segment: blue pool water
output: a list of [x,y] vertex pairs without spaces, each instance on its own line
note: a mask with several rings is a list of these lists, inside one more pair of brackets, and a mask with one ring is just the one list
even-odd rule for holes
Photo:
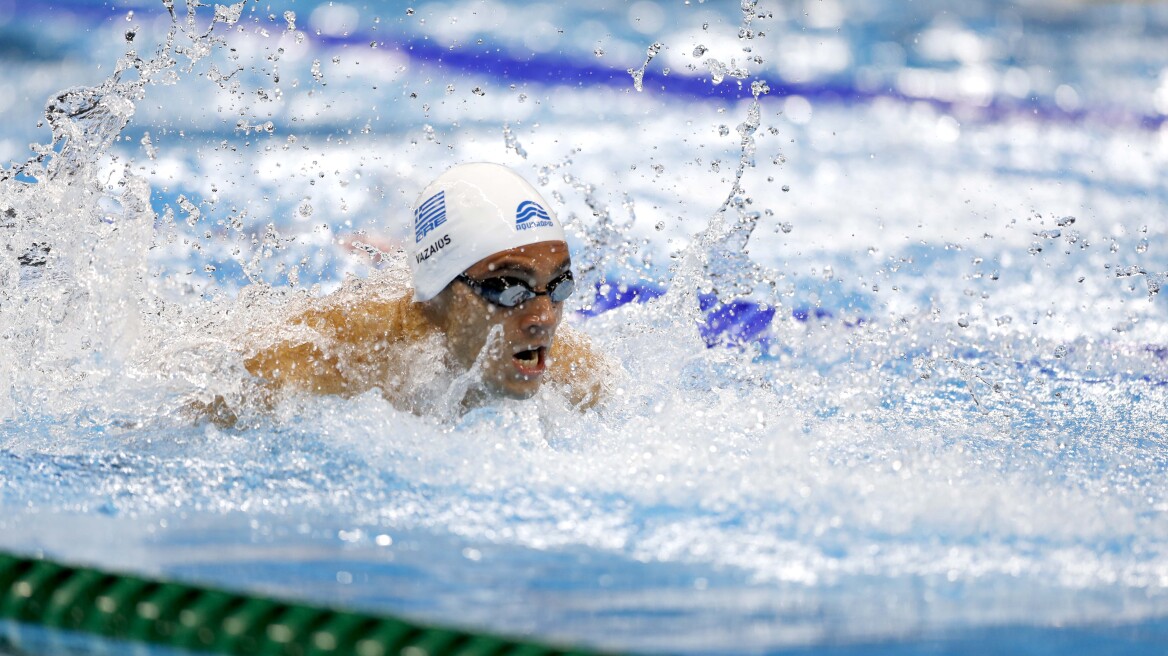
[[[1160,3],[807,1],[803,3],[627,2],[602,7],[472,0],[384,8],[345,3],[255,3],[168,13],[156,2],[18,4],[0,0],[0,113],[0,254],[0,549],[595,648],[675,653],[1160,653],[1168,628],[1168,311],[1165,306],[1168,131],[1168,6]],[[609,402],[581,415],[550,394],[458,415],[401,413],[378,396],[288,399],[270,413],[250,408],[239,348],[302,296],[327,293],[349,276],[393,277],[397,260],[374,261],[355,242],[393,252],[418,189],[452,162],[503,161],[535,180],[568,225],[577,272],[596,293],[575,297],[570,320],[619,364]],[[117,649],[8,624],[0,649],[83,654]],[[216,392],[243,404],[240,429],[193,424],[183,407]]]

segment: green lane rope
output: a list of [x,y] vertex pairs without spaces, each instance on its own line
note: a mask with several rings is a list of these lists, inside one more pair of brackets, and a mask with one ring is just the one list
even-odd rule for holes
[[344,611],[197,586],[65,565],[46,559],[28,558],[0,552],[0,618],[53,628],[194,651],[228,655],[287,656],[319,656],[342,655],[373,656],[587,656],[596,652],[548,647],[533,643],[445,628],[427,626],[391,617]]

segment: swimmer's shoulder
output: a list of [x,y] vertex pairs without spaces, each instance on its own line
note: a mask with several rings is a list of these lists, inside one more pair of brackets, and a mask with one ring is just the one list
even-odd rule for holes
[[598,351],[588,335],[566,324],[557,329],[555,342],[552,347],[549,371],[551,381],[565,387],[568,391],[570,400],[578,409],[588,409],[596,406],[607,398],[611,384],[617,373],[615,363]]
[[387,293],[380,290],[370,290],[367,285],[352,289],[343,289],[323,298],[291,319],[292,324],[302,325],[341,344],[362,345],[416,341],[424,338],[432,332],[433,328],[409,292]]
[[323,394],[344,394],[359,393],[375,384],[371,381],[377,372],[369,369],[384,360],[387,345],[413,343],[426,338],[433,329],[409,293],[394,294],[373,285],[348,284],[324,297],[306,300],[273,326],[253,336],[245,352],[244,368],[273,388],[293,387]]

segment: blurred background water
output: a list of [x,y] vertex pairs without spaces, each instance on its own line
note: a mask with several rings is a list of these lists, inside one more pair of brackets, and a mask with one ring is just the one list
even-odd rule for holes
[[[464,1],[390,6],[301,2],[166,8],[154,2],[0,4],[4,259],[1,270],[0,547],[101,566],[406,615],[413,618],[608,648],[690,653],[817,651],[875,654],[1027,650],[1031,653],[1157,653],[1168,611],[1168,392],[1164,168],[1168,154],[1168,5],[1152,2],[617,2],[600,5]],[[400,412],[378,397],[294,399],[229,431],[190,423],[182,404],[209,394],[247,396],[237,341],[289,303],[386,266],[353,242],[393,251],[417,191],[453,162],[503,161],[538,183],[570,228],[575,266],[598,293],[573,299],[574,323],[622,365],[612,399],[600,410],[577,415],[550,396],[475,412],[452,422]],[[61,640],[8,627],[9,649],[52,652]]]

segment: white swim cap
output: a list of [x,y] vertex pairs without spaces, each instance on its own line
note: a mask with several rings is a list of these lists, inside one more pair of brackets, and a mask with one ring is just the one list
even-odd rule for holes
[[526,245],[548,241],[566,241],[562,226],[538,191],[515,172],[504,166],[491,163],[469,163],[455,166],[441,175],[423,190],[413,207],[415,240],[411,248],[409,262],[413,276],[414,301],[425,301],[434,297],[462,272],[484,258],[499,252]]

